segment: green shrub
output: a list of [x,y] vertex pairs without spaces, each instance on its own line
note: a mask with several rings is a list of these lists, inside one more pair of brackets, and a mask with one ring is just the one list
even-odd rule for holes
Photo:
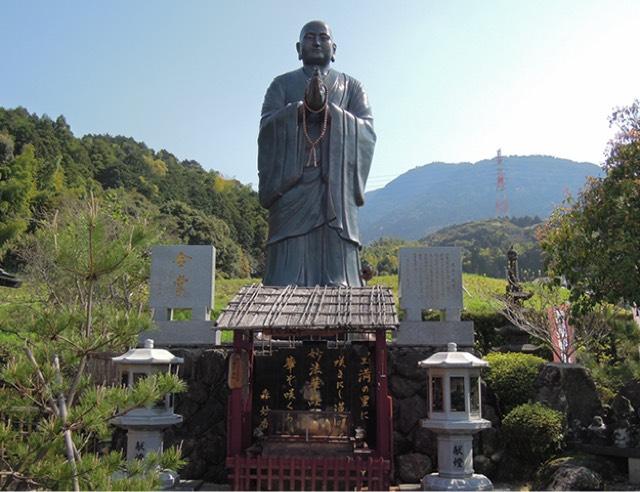
[[502,423],[502,437],[507,453],[520,467],[523,472],[535,470],[541,463],[554,456],[561,448],[564,438],[565,423],[563,414],[539,403],[527,403],[516,407],[505,417]]
[[618,311],[615,317],[608,322],[611,329],[607,337],[599,343],[578,352],[578,362],[586,367],[590,372],[594,380],[597,389],[603,403],[608,403],[628,381],[640,379],[640,361],[638,357],[638,346],[640,342],[640,333],[629,311],[624,312]]
[[534,355],[518,353],[490,353],[484,358],[490,364],[484,379],[488,386],[498,397],[503,415],[507,413],[516,406],[527,402],[534,397],[534,383],[545,360]]

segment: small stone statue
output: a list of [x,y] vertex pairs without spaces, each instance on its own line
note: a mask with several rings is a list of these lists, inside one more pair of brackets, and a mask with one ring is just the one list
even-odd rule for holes
[[368,263],[363,261],[361,271],[361,277],[365,283],[372,279],[374,275],[374,271],[372,266]]
[[618,394],[613,400],[611,404],[611,420],[618,421],[628,420],[629,422],[633,420],[636,414],[635,410],[629,399],[625,397],[621,394]]
[[366,432],[364,428],[360,426],[358,426],[355,430],[355,436],[354,445],[355,449],[365,449],[368,447],[365,439],[366,437]]
[[568,441],[575,442],[580,442],[584,441],[586,432],[586,428],[584,427],[579,419],[574,419],[570,425],[568,431],[567,435]]
[[607,427],[603,420],[601,416],[594,416],[592,422],[587,429],[589,443],[597,445],[607,445]]
[[631,431],[629,422],[626,418],[619,422],[618,422],[613,431],[613,435],[614,445],[619,448],[628,448],[631,443]]
[[529,299],[534,294],[524,291],[520,283],[518,267],[518,254],[512,245],[507,253],[507,259],[508,263],[506,275],[507,279],[506,296],[514,302],[520,304],[525,300]]

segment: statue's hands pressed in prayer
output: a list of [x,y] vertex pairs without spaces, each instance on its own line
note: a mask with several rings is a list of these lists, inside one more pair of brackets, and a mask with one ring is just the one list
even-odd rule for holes
[[305,102],[307,107],[312,111],[317,112],[321,110],[325,107],[327,100],[327,89],[320,75],[319,69],[316,68],[313,75],[308,82],[305,91]]

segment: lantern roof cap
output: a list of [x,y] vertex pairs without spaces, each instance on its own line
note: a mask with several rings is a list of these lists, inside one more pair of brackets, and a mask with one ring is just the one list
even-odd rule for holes
[[447,346],[448,350],[445,352],[439,352],[424,360],[418,362],[418,365],[423,368],[429,368],[436,367],[445,368],[449,367],[456,368],[464,367],[477,368],[488,367],[489,363],[467,352],[457,352],[457,343],[449,343]]
[[184,362],[183,358],[177,357],[167,350],[154,348],[154,341],[151,339],[146,339],[143,348],[133,348],[124,354],[111,358],[115,364],[157,365],[166,364],[180,364]]

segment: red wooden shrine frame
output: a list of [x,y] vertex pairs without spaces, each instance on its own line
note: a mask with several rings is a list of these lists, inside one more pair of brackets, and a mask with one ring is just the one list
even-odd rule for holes
[[248,356],[247,385],[232,390],[228,402],[227,429],[227,466],[230,470],[230,480],[233,490],[286,490],[360,490],[365,487],[371,490],[388,490],[392,467],[393,423],[392,400],[388,390],[386,329],[376,329],[375,334],[376,445],[372,457],[367,458],[287,457],[246,457],[245,450],[251,445],[252,433],[252,405],[254,353],[253,348],[253,331],[237,329],[234,333],[233,351],[240,356],[244,351]]

